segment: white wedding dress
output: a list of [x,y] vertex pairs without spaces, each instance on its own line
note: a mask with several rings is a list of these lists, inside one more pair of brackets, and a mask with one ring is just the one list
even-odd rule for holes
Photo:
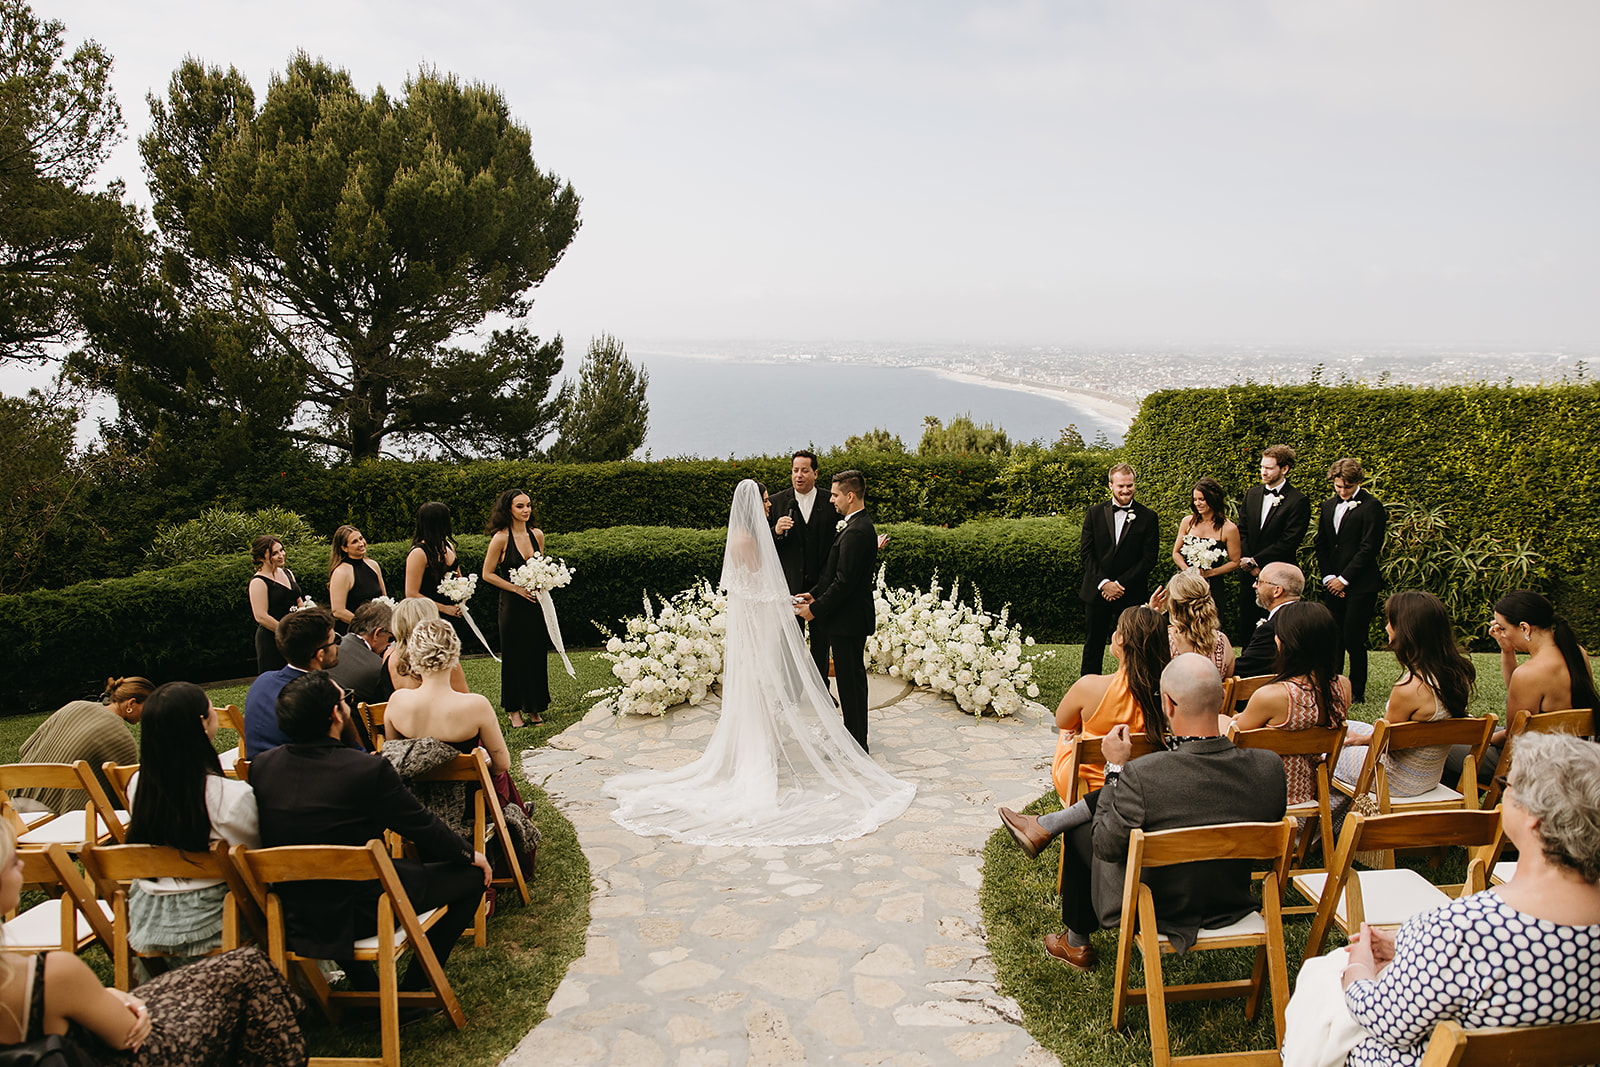
[[681,768],[624,774],[607,782],[606,792],[620,801],[612,819],[641,835],[664,835],[695,845],[806,845],[863,836],[904,812],[914,795],[916,785],[896,780],[867,756],[846,729],[802,639],[756,483],[745,479],[735,489],[721,584],[728,596],[721,716],[702,756]]

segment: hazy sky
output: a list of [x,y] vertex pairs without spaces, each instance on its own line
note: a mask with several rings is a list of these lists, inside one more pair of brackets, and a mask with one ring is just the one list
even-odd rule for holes
[[583,200],[583,229],[539,294],[531,324],[540,334],[564,333],[573,352],[602,329],[631,342],[752,338],[999,343],[1438,341],[1513,344],[1593,343],[1600,332],[1600,63],[1600,3],[1373,0],[957,3],[805,0],[700,2],[319,0],[245,4],[218,0],[33,0],[36,11],[109,48],[130,136],[108,169],[146,199],[134,139],[148,126],[147,91],[161,91],[184,54],[241,69],[263,97],[269,76],[298,48],[348,69],[361,90],[395,89],[423,63],[498,86],[532,134],[536,162],[572,181]]

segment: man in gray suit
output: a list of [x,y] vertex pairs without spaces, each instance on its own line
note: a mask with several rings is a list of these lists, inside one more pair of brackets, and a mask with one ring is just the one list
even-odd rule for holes
[[[1282,758],[1268,751],[1240,749],[1218,733],[1218,715],[1223,703],[1222,679],[1208,657],[1190,653],[1176,656],[1161,675],[1161,699],[1172,729],[1171,749],[1128,762],[1132,751],[1126,725],[1116,726],[1103,742],[1107,773],[1092,822],[1075,828],[1063,837],[1064,867],[1061,903],[1065,931],[1044,937],[1046,952],[1081,970],[1093,970],[1097,955],[1088,937],[1095,929],[1119,925],[1128,840],[1133,829],[1152,831],[1233,822],[1281,821],[1286,809],[1286,784]],[[1257,909],[1250,893],[1251,865],[1248,860],[1207,860],[1149,870],[1144,877],[1153,894],[1158,928],[1180,953],[1194,943],[1200,929],[1226,926]]]
[[391,642],[392,609],[388,605],[369,600],[355,610],[348,633],[341,639],[339,646],[339,662],[327,672],[351,697],[352,705],[357,702],[374,703],[388,700],[392,689],[383,654]]

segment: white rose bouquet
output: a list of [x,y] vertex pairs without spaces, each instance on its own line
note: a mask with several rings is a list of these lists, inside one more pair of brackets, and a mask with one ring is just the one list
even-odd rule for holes
[[295,612],[317,608],[318,606],[316,602],[311,596],[303,596],[291,607],[290,611]]
[[465,575],[456,572],[445,575],[439,582],[437,588],[440,595],[446,597],[458,605],[462,617],[495,661],[499,663],[500,659],[493,651],[470,612],[468,603],[475,592],[480,577],[475,573]]
[[1211,539],[1198,537],[1194,534],[1186,534],[1178,551],[1189,566],[1203,570],[1213,568],[1227,561],[1229,557],[1226,547],[1215,542]]

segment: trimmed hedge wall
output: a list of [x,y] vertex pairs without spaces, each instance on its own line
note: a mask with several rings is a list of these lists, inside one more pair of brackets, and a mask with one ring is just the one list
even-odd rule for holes
[[[54,590],[0,597],[0,645],[10,650],[11,669],[0,683],[0,708],[10,713],[98,695],[108,676],[141,673],[159,682],[176,678],[206,681],[254,674],[253,630],[244,592],[253,569],[245,553]],[[1065,518],[979,522],[951,530],[905,523],[883,526],[892,538],[880,557],[892,584],[925,586],[936,570],[945,589],[959,577],[969,601],[974,581],[991,611],[1009,602],[1013,619],[1039,640],[1081,640],[1082,607],[1075,594],[1081,577],[1077,555],[1078,526]],[[615,629],[622,619],[641,612],[643,594],[672,595],[705,576],[715,580],[721,569],[725,531],[625,526],[548,536],[547,549],[576,568],[575,582],[556,596],[564,637],[570,647],[593,646],[601,639],[592,621]],[[326,604],[326,549],[290,549],[287,561],[307,594]],[[403,563],[409,542],[373,543],[369,554],[382,566],[391,596],[403,593]],[[498,650],[497,590],[482,582],[471,604],[474,619]],[[488,538],[478,535],[459,538],[458,557],[464,569],[479,571]],[[482,652],[469,636],[467,652]]]
[[1591,646],[1600,636],[1600,622],[1593,609],[1600,600],[1600,390],[1600,383],[1519,387],[1480,385],[1428,388],[1308,385],[1285,387],[1257,385],[1164,391],[1147,396],[1125,441],[1124,456],[1138,469],[1140,496],[1161,514],[1169,543],[1198,477],[1211,474],[1225,485],[1236,510],[1245,489],[1257,481],[1260,450],[1284,442],[1298,451],[1293,481],[1317,503],[1332,493],[1327,466],[1342,456],[1358,456],[1369,476],[1368,487],[1382,500],[1449,506],[1454,527],[1470,537],[1482,534],[1528,541],[1543,558],[1551,576],[1551,595]]

